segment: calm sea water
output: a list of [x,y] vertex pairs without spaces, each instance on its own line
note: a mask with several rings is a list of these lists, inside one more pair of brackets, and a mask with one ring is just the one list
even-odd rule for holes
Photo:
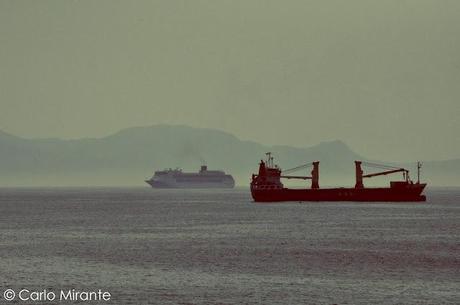
[[[219,191],[179,191],[139,188],[134,189],[0,189],[0,276],[2,295],[5,288],[56,291],[73,288],[84,291],[101,289],[112,294],[110,302],[94,302],[90,304],[460,304],[460,189],[429,189],[427,203],[304,203],[254,204],[247,189]],[[36,304],[41,302],[19,302],[14,304]],[[0,303],[6,302],[0,294]]]

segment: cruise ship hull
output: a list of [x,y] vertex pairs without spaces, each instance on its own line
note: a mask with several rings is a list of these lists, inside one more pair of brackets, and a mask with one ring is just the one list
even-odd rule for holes
[[191,182],[183,183],[174,181],[172,182],[168,182],[149,180],[144,181],[149,184],[152,188],[173,189],[215,189],[230,188],[234,188],[234,181],[224,182]]

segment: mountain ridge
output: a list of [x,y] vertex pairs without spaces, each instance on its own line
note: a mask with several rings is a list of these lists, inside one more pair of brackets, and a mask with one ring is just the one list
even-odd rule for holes
[[[240,139],[228,132],[207,128],[197,128],[184,125],[159,124],[155,125],[125,128],[105,137],[95,138],[65,139],[46,138],[40,139],[27,139],[15,136],[0,130],[0,186],[77,186],[100,185],[142,185],[142,181],[156,170],[169,167],[180,167],[190,171],[196,171],[202,163],[207,163],[210,168],[222,169],[234,175],[239,185],[247,185],[252,172],[257,171],[257,163],[266,151],[272,151],[277,161],[284,169],[317,160],[321,161],[320,171],[324,181],[330,184],[353,184],[354,175],[353,160],[370,160],[352,150],[346,143],[340,140],[324,141],[309,147],[294,147],[286,145],[267,145]],[[460,158],[451,160],[426,161],[424,171],[435,185],[445,185],[450,182],[460,180]],[[413,169],[415,164],[384,162]]]

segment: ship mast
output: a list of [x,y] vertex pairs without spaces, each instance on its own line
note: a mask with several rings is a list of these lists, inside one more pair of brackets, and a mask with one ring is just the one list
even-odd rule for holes
[[422,163],[418,161],[417,164],[417,182],[419,185],[420,181],[420,170],[422,166]]
[[268,152],[266,153],[267,157],[267,165],[269,168],[273,168],[274,167],[273,164],[273,160],[272,153],[270,152]]

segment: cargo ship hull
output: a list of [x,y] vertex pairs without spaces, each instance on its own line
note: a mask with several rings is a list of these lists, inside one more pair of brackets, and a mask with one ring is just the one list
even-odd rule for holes
[[413,184],[401,189],[389,188],[365,188],[361,189],[351,188],[338,188],[316,189],[289,189],[285,188],[279,189],[251,189],[252,196],[255,202],[267,202],[290,201],[346,201],[379,202],[415,202],[426,201],[426,197],[421,194],[426,184]]

